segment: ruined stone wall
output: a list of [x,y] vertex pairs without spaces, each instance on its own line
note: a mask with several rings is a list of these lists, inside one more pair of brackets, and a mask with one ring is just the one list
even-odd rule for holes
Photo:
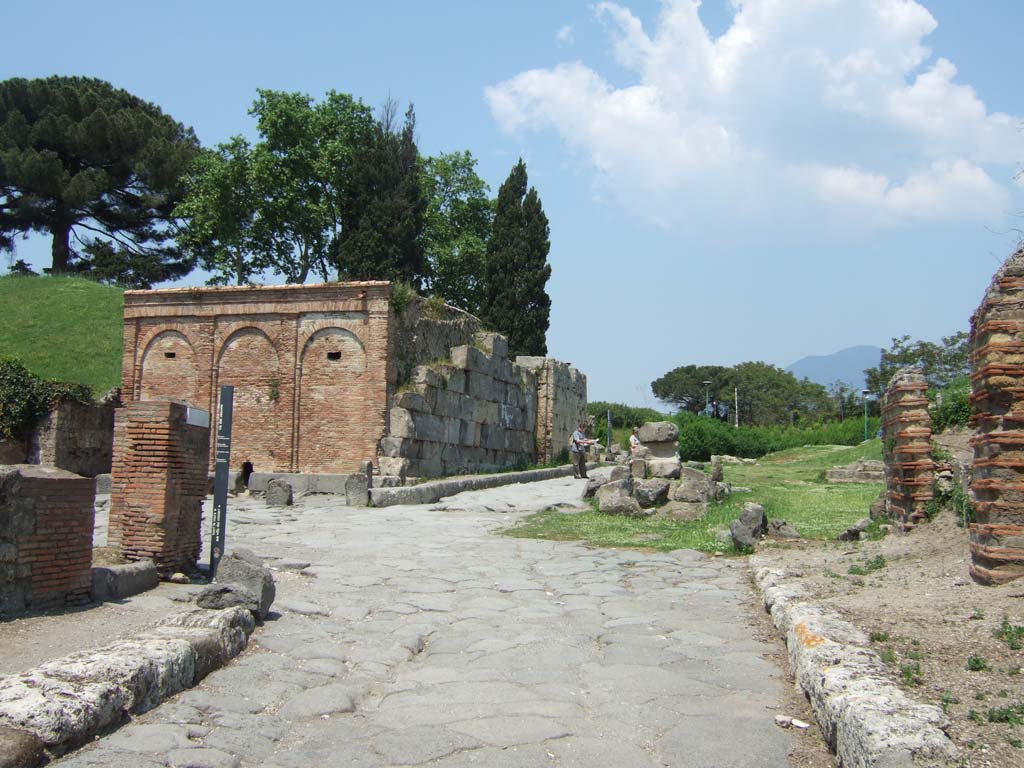
[[421,365],[448,359],[453,348],[473,344],[476,335],[481,329],[481,323],[478,318],[462,310],[420,297],[413,297],[408,306],[395,313],[391,333],[390,358],[394,367],[394,379],[398,387],[411,379],[415,368]]
[[925,508],[934,495],[934,480],[935,466],[931,456],[931,419],[928,411],[927,382],[919,369],[907,368],[897,372],[890,382],[885,394],[882,406],[882,416],[884,433],[883,450],[887,488],[887,509],[891,518],[908,529],[927,517]]
[[91,584],[92,545],[94,521],[94,481],[62,470],[23,464],[0,466],[0,617],[9,617],[27,611],[88,603]]
[[117,411],[108,540],[129,562],[152,557],[160,574],[166,576],[178,571],[192,572],[200,553],[202,504],[207,492],[208,479],[207,462],[210,445],[210,428],[188,423],[188,405],[167,401],[135,401]]
[[586,417],[587,395],[587,384],[585,375],[566,363],[549,358],[518,356],[515,361],[518,366],[535,373],[537,380],[537,419],[535,431],[536,459],[537,463],[547,463],[556,459],[568,446],[569,437],[581,420]]
[[220,385],[235,385],[231,466],[238,471],[248,461],[256,472],[346,473],[358,471],[361,461],[375,456],[379,439],[385,433],[388,398],[397,373],[389,358],[392,317],[389,306],[391,287],[388,282],[126,291],[122,397],[127,401],[169,399],[185,402],[212,413],[216,424]]
[[58,404],[44,421],[33,430],[29,450],[28,463],[55,467],[88,477],[109,473],[111,469],[113,441],[114,407],[104,404],[89,404],[70,401]]
[[971,319],[970,350],[972,373],[972,424],[975,428],[972,490],[977,521],[970,525],[971,576],[981,583],[1002,583],[1024,576],[1024,251],[1023,247],[1012,255],[997,272],[979,307]]
[[507,356],[507,341],[497,334],[477,334],[477,346],[461,345],[450,350],[451,359],[417,367],[410,381],[398,391],[390,415],[390,431],[381,443],[380,469],[383,475],[439,476],[491,470],[532,462],[535,457],[535,434],[537,395],[537,375],[512,363]]

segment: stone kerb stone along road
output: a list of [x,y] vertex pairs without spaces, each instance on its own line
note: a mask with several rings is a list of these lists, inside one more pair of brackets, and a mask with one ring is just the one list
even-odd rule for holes
[[228,548],[247,547],[275,566],[278,597],[270,617],[237,660],[147,714],[55,763],[61,767],[252,766],[267,768],[422,765],[437,766],[786,766],[790,735],[773,723],[789,682],[763,655],[772,648],[751,637],[745,564],[737,560],[712,560],[694,552],[656,553],[588,548],[576,543],[516,539],[493,534],[526,513],[555,505],[578,506],[581,482],[566,478],[462,494],[433,505],[349,509],[330,496],[305,496],[292,507],[270,508],[259,499],[231,500]]

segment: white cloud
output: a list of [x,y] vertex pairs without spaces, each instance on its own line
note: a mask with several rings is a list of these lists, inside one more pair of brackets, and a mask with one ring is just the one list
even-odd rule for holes
[[561,43],[566,44],[570,44],[574,42],[574,27],[570,24],[566,24],[559,28],[558,32],[556,34],[556,39]]
[[922,41],[937,25],[928,10],[912,0],[734,0],[735,14],[728,31],[714,39],[701,22],[698,0],[664,0],[655,28],[649,33],[628,7],[601,1],[594,12],[609,31],[615,59],[634,79],[620,88],[581,61],[527,71],[485,90],[494,119],[508,132],[553,128],[624,205],[668,223],[678,218],[681,198],[713,211],[717,205],[735,209],[735,194],[743,194],[745,207],[795,216],[811,207],[884,225],[922,219],[970,218],[995,219],[1004,214],[1009,192],[989,172],[1009,182],[1014,166],[1024,158],[1021,118],[989,111],[971,86],[955,83],[956,67],[945,58],[934,59]]

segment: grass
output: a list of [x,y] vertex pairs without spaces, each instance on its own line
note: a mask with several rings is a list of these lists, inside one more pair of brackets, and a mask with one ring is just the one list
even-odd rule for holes
[[123,341],[123,292],[120,288],[102,285],[82,278],[3,276],[0,280],[0,304],[3,308],[4,322],[0,324],[0,355],[17,357],[33,373],[42,378],[87,384],[97,396],[120,384]]
[[1020,650],[1024,645],[1024,626],[1011,624],[1008,617],[1004,615],[999,629],[995,631],[995,637],[1002,640],[1007,643],[1008,647],[1013,650]]
[[857,575],[864,576],[881,569],[885,567],[887,563],[883,555],[877,555],[876,557],[865,560],[864,565],[853,565],[848,568],[848,573],[852,575]]
[[584,540],[594,546],[611,547],[643,547],[666,551],[677,549],[693,549],[706,552],[728,551],[733,548],[716,540],[716,533],[728,529],[729,522],[738,517],[745,501],[755,501],[764,505],[768,517],[789,520],[806,539],[833,539],[855,522],[867,515],[869,505],[882,487],[880,483],[827,485],[820,479],[824,470],[834,465],[848,464],[861,458],[880,458],[881,447],[879,439],[854,447],[817,446],[792,449],[764,457],[755,464],[728,464],[724,465],[725,479],[735,486],[752,488],[750,493],[735,493],[720,504],[710,504],[706,515],[700,520],[682,522],[664,519],[637,519],[605,515],[593,509],[577,514],[565,514],[551,509],[529,517],[519,525],[504,532],[509,536],[555,540]]

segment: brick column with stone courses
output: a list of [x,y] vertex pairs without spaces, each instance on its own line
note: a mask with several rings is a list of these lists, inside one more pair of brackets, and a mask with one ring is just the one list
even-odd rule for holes
[[95,481],[59,469],[22,464],[0,466],[0,616],[11,616],[27,611],[85,604],[90,600]]
[[1003,583],[1024,576],[1024,248],[1020,248],[1008,259],[996,274],[979,307],[971,319],[970,348],[972,375],[972,424],[978,432],[972,441],[974,453],[972,490],[977,521],[970,525],[971,575],[974,580],[986,584]]
[[927,519],[926,506],[934,497],[934,480],[935,466],[931,456],[931,418],[928,410],[927,383],[921,371],[915,368],[906,368],[898,371],[890,382],[883,399],[882,415],[885,438],[883,448],[887,489],[887,508],[893,521],[908,530],[921,521]]
[[184,404],[164,401],[135,401],[118,410],[115,425],[115,442],[108,540],[111,546],[117,546],[128,561],[152,558],[163,577],[178,571],[192,572],[200,553],[202,502],[206,495],[208,481],[207,464],[210,436],[210,428],[188,424],[186,418],[188,409]]

